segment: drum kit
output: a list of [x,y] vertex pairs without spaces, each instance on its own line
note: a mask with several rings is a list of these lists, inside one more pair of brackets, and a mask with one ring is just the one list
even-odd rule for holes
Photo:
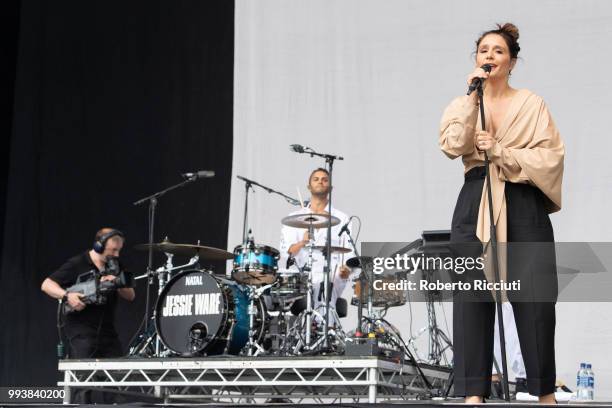
[[[315,307],[312,271],[314,253],[326,248],[314,245],[314,228],[325,228],[328,217],[316,214],[300,214],[283,218],[282,224],[309,230],[309,242],[305,245],[308,255],[306,265],[296,270],[279,270],[278,263],[281,254],[277,249],[253,242],[252,235],[244,244],[236,246],[232,253],[221,249],[199,245],[173,243],[167,239],[159,243],[135,245],[135,249],[142,251],[153,250],[166,256],[165,264],[153,272],[158,288],[158,297],[153,310],[152,329],[141,334],[130,347],[130,354],[149,357],[230,355],[254,356],[263,355],[299,355],[316,353],[323,341],[323,312]],[[355,292],[351,304],[368,308],[368,316],[376,315],[372,308],[402,306],[406,301],[399,294],[386,291],[372,291],[365,273],[354,282]],[[341,353],[345,345],[346,336],[334,307],[329,307],[332,315],[328,332],[335,351]],[[231,275],[199,267],[199,261],[233,260]],[[366,270],[370,257],[355,257],[346,262],[349,266],[358,270]],[[175,265],[175,256],[190,257],[186,264]],[[348,248],[331,246],[333,252],[348,253]],[[341,223],[337,217],[332,217],[332,226]],[[135,278],[146,279],[147,274]]]
[[[166,239],[161,243],[135,245],[135,249],[142,251],[153,250],[166,256],[165,264],[155,270],[153,274],[158,286],[158,298],[154,308],[154,330],[143,334],[130,346],[130,355],[159,356],[237,355],[256,356],[261,354],[290,355],[309,353],[318,348],[322,342],[321,329],[323,314],[314,307],[312,272],[314,251],[324,251],[325,247],[314,245],[314,228],[326,228],[329,216],[314,214],[300,214],[283,218],[282,224],[309,230],[309,240],[305,247],[308,253],[307,263],[299,270],[278,270],[280,254],[276,248],[254,243],[250,233],[246,243],[236,246],[232,253],[221,249],[199,245],[173,243]],[[198,266],[200,261],[214,261],[233,260],[231,277]],[[335,317],[330,332],[339,347],[343,345],[345,336],[334,308],[330,308]],[[191,257],[186,264],[174,265],[174,256]],[[331,246],[332,252],[350,252],[348,248]],[[341,223],[337,217],[331,217],[332,226]],[[147,274],[135,278],[146,279]]]
[[[355,292],[351,303],[358,306],[357,327],[354,332],[354,337],[373,334],[388,308],[404,305],[406,301],[405,293],[373,289],[372,258],[360,257],[349,231],[348,240],[352,249],[331,245],[331,227],[340,224],[340,219],[329,214],[303,213],[286,217],[280,221],[283,225],[308,231],[308,240],[304,248],[307,254],[305,263],[294,269],[280,270],[278,264],[281,255],[276,248],[255,243],[248,225],[248,193],[255,186],[283,197],[292,204],[304,206],[302,202],[242,176],[236,177],[245,182],[245,196],[242,244],[235,247],[233,253],[217,248],[194,244],[173,243],[167,239],[156,244],[153,239],[156,207],[162,195],[196,180],[194,175],[184,181],[135,202],[134,206],[149,203],[149,239],[147,244],[136,245],[135,249],[148,252],[147,272],[135,279],[147,279],[147,304],[143,321],[144,327],[130,344],[129,354],[133,356],[155,357],[178,356],[236,356],[326,354],[343,354],[351,341],[340,324],[340,317],[345,317],[346,311],[339,313],[341,302],[331,306],[330,266],[332,253],[344,254],[354,251],[357,256],[348,260],[345,265],[353,269]],[[325,259],[322,303],[314,302],[315,286],[313,280],[313,258],[318,251]],[[200,261],[220,261],[233,260],[230,274],[200,267]],[[314,229],[327,229],[326,246],[315,245]],[[165,264],[157,269],[153,268],[153,252],[165,254]],[[339,158],[310,151],[311,156],[318,155],[326,158],[331,178],[333,160]],[[149,307],[150,291],[156,282],[158,297],[153,308]],[[174,256],[189,257],[189,261],[181,265],[175,265]],[[390,278],[398,281],[402,277],[394,276]],[[367,308],[367,316],[363,316],[363,308]],[[381,315],[375,308],[384,309]],[[328,203],[331,208],[331,191]]]

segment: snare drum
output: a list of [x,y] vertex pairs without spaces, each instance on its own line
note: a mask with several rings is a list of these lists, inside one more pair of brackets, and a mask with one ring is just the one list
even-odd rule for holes
[[[156,315],[155,320],[157,332],[164,345],[173,352],[184,356],[199,355],[238,354],[248,341],[249,327],[249,306],[248,289],[233,282],[199,270],[187,270],[177,275],[169,281],[162,291],[156,305]],[[265,308],[261,300],[256,300],[255,333],[255,340],[259,342],[264,334],[265,324]]]
[[276,272],[278,268],[279,251],[269,246],[252,244],[247,244],[246,246],[242,245],[238,246],[234,249],[234,258],[232,274],[232,278],[238,282],[247,285],[258,286],[273,283],[276,279]]
[[[375,276],[373,280],[378,280],[382,282],[376,286],[382,288],[378,290],[373,289],[372,298],[372,305],[375,307],[392,307],[405,305],[407,301],[407,293],[405,289],[392,290],[391,291],[385,283],[393,283],[397,284],[407,277],[404,271],[403,273],[388,274]],[[359,305],[359,297],[361,296],[362,308],[368,308],[368,297],[369,285],[367,280],[357,279],[354,284],[354,294],[351,300],[351,304],[357,306]]]
[[297,298],[305,296],[307,292],[307,281],[308,277],[307,274],[292,270],[285,270],[277,272],[277,284],[270,289],[270,294],[273,298],[277,297],[290,298]]

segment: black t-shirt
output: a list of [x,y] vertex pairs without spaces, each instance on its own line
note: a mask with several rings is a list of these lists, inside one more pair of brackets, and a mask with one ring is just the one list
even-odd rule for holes
[[[64,316],[65,327],[68,335],[72,333],[112,335],[117,335],[114,326],[114,319],[117,300],[117,295],[114,290],[106,296],[106,303],[102,305],[97,305],[89,304],[82,310],[69,313]],[[92,271],[99,272],[89,255],[89,250],[70,259],[65,263],[56,271],[48,277],[59,284],[62,288],[66,289],[75,284],[79,275]]]

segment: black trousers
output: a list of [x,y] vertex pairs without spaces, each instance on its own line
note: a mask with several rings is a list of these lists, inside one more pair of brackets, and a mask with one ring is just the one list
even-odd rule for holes
[[107,333],[101,332],[99,333],[95,330],[87,328],[75,327],[66,328],[66,335],[68,342],[68,355],[70,359],[80,359],[103,358],[122,357],[122,349],[121,344],[116,333]]
[[[512,304],[527,375],[527,385],[530,394],[538,396],[554,393],[556,376],[554,343],[555,325],[555,309],[557,286],[553,231],[545,206],[545,197],[540,190],[527,184],[505,183],[508,228],[507,245],[508,256],[507,281],[521,280],[521,290],[517,293],[507,291],[508,298]],[[453,300],[453,318],[455,394],[461,396],[475,395],[488,397],[490,393],[493,358],[495,304],[490,293],[485,293],[487,299],[483,299],[483,294],[470,291],[456,291]],[[468,171],[454,211],[451,233],[451,246],[462,255],[477,256],[482,247],[475,233],[479,206],[484,180],[484,166]],[[479,276],[472,275],[469,279],[485,279],[481,271]]]
[[[73,359],[107,358],[122,357],[122,349],[121,344],[116,333],[109,333],[99,332],[89,327],[73,326],[68,326],[65,331],[68,347],[68,358]],[[71,403],[81,404],[100,403],[110,404],[117,402],[114,394],[106,393],[89,389],[81,389],[75,388],[71,397]]]

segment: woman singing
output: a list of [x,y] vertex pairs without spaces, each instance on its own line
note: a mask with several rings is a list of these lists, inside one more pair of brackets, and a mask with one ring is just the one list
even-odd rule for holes
[[[494,219],[498,243],[507,243],[507,265],[504,255],[500,259],[500,270],[507,275],[507,281],[521,280],[520,294],[507,292],[508,299],[512,302],[520,344],[525,364],[529,394],[538,396],[541,403],[555,403],[554,394],[556,376],[554,342],[557,281],[552,226],[548,214],[560,210],[564,152],[564,146],[558,131],[542,98],[525,89],[515,89],[508,84],[519,53],[518,30],[513,24],[507,23],[481,35],[476,42],[476,68],[468,77],[468,85],[475,77],[483,78],[486,131],[480,130],[479,103],[477,92],[457,98],[446,108],[441,121],[439,143],[444,153],[452,159],[461,157],[465,167],[465,182],[459,195],[452,219],[451,242],[455,244],[485,244],[489,242],[489,206],[485,181],[485,151],[489,158]],[[490,394],[493,357],[493,326],[495,318],[495,303],[491,300],[484,302],[473,302],[474,293],[456,292],[454,299],[454,352],[455,394],[466,396],[466,403],[479,403]],[[490,74],[481,68],[485,63],[491,66]]]

